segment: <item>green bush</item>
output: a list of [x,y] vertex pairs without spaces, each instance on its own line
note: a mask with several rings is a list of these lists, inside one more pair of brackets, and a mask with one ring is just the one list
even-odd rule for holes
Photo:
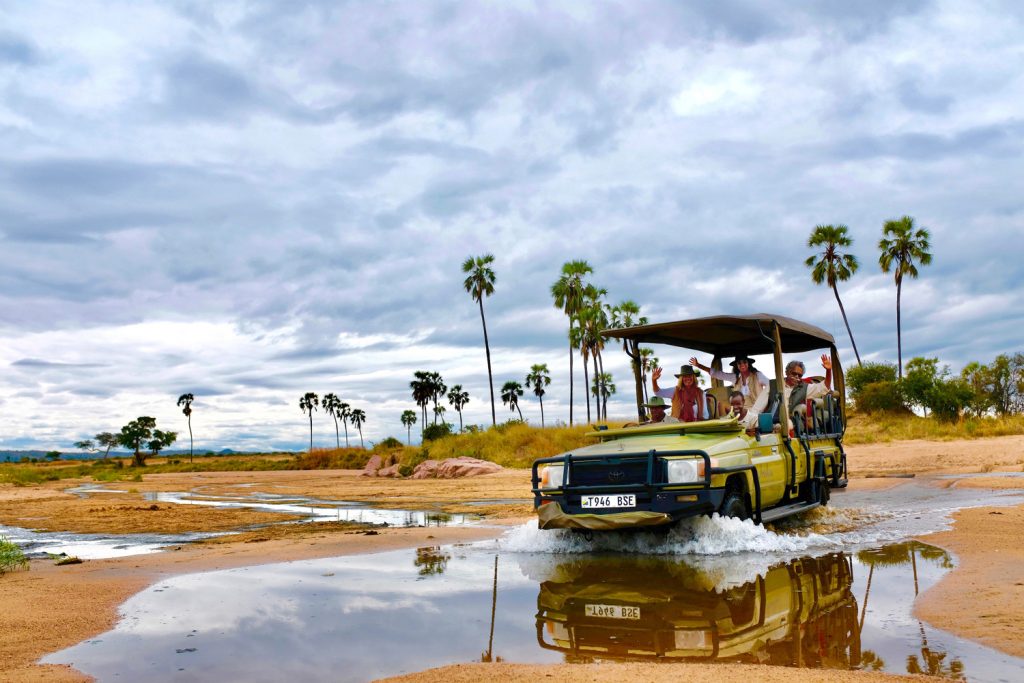
[[856,399],[856,406],[858,410],[868,413],[883,412],[904,412],[906,409],[898,383],[894,381],[880,381],[868,384],[861,389]]
[[845,377],[846,383],[852,397],[856,400],[856,397],[867,385],[880,382],[895,382],[897,378],[897,369],[894,364],[888,363],[867,362],[857,367],[852,367],[846,371]]
[[5,538],[0,536],[0,575],[12,570],[17,569],[28,568],[28,561],[19,547]]
[[390,450],[403,448],[404,444],[396,438],[389,436],[374,445],[372,450],[376,453],[389,451]]
[[925,395],[925,403],[936,418],[947,421],[956,421],[964,410],[970,406],[975,393],[969,384],[960,379],[938,380],[928,390]]
[[437,440],[452,434],[451,425],[445,423],[428,425],[423,431],[422,436],[424,442]]

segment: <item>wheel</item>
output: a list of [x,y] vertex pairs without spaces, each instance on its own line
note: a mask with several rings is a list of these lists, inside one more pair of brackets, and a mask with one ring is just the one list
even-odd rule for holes
[[830,488],[827,480],[823,481],[811,480],[808,484],[808,502],[812,503],[816,502],[823,506],[828,504],[830,497]]
[[719,510],[719,514],[724,517],[733,517],[741,519],[746,519],[748,515],[746,503],[743,495],[735,490],[727,494]]

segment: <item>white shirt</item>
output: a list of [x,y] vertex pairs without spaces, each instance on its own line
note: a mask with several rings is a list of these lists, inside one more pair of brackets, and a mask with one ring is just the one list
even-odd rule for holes
[[[739,382],[737,382],[736,373],[723,371],[724,370],[711,369],[709,373],[712,378],[733,384],[736,391],[740,391],[745,397],[749,396],[749,386],[741,377]],[[766,389],[769,385],[769,380],[763,373],[756,370],[754,374],[759,384]]]

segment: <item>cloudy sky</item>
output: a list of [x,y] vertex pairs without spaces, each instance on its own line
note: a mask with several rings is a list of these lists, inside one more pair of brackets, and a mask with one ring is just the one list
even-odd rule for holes
[[[840,289],[863,357],[895,361],[895,286],[878,268],[876,246],[884,221],[907,213],[932,232],[934,263],[903,290],[904,358],[927,353],[953,366],[1023,349],[1020,243],[1024,235],[1024,13],[1016,2],[739,2],[221,2],[38,2],[0,6],[0,449],[63,447],[144,414],[185,433],[176,397],[193,392],[196,448],[301,449],[309,426],[297,403],[304,391],[333,392],[367,412],[366,440],[405,435],[398,415],[414,406],[407,387],[415,370],[433,370],[470,391],[466,422],[490,422],[479,310],[462,288],[461,262],[469,255],[495,253],[496,292],[485,300],[496,382],[523,378],[532,363],[548,363],[554,378],[544,405],[549,419],[568,419],[567,322],[548,292],[563,261],[586,258],[611,303],[634,298],[652,321],[771,310],[832,330],[851,361],[850,343],[830,290],[812,285],[805,265],[807,235],[816,223],[846,223],[862,269]],[[613,416],[630,414],[626,357],[612,349],[606,361],[622,391],[609,408]],[[318,412],[314,441],[333,444],[333,425]],[[687,353],[659,348],[663,365],[678,365]],[[524,415],[538,422],[536,401],[525,397]]]

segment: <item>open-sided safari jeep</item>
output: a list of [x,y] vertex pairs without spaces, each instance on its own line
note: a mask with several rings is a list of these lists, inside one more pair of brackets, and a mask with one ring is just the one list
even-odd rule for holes
[[[541,529],[610,530],[668,526],[684,518],[715,513],[767,523],[827,504],[830,488],[845,488],[847,480],[842,438],[845,428],[845,390],[842,370],[832,334],[811,325],[771,313],[740,316],[723,316],[607,330],[602,334],[622,340],[636,363],[639,344],[663,344],[713,354],[712,368],[721,369],[723,357],[772,354],[776,379],[771,381],[766,411],[758,415],[757,434],[747,435],[735,417],[726,416],[697,422],[659,423],[594,431],[596,444],[534,462],[531,474],[535,504]],[[830,352],[834,387],[830,395],[797,405],[792,413],[782,406],[783,354],[801,354],[826,349]],[[720,380],[712,380],[712,393],[719,393]]]

